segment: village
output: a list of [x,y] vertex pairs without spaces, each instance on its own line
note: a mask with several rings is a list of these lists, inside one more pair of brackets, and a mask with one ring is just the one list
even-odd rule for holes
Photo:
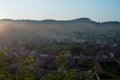
[[[48,73],[49,73],[56,69],[56,65],[55,60],[57,56],[60,52],[64,51],[64,55],[68,60],[68,67],[71,68],[75,69],[81,74],[85,73],[87,71],[91,72],[88,74],[85,80],[89,79],[90,78],[94,78],[94,80],[118,80],[120,72],[119,73],[120,67],[120,42],[102,42],[98,41],[94,42],[95,41],[86,42],[88,41],[82,42],[78,42],[80,41],[74,42],[68,42],[65,44],[66,42],[57,42],[50,40],[51,41],[42,40],[37,44],[33,43],[36,45],[37,46],[28,45],[29,42],[21,41],[8,41],[7,43],[3,42],[0,42],[0,51],[4,50],[6,51],[4,54],[4,62],[9,62],[9,65],[6,67],[10,73],[15,73],[20,64],[17,61],[21,59],[27,58],[29,56],[34,56],[39,69],[37,77],[39,79],[41,78]],[[47,46],[51,46],[49,47],[56,45],[68,45],[65,47],[59,46],[48,49],[50,48]],[[40,47],[35,47],[38,46],[39,45],[43,45]],[[46,50],[46,46],[48,47]],[[26,46],[26,42],[27,44]]]

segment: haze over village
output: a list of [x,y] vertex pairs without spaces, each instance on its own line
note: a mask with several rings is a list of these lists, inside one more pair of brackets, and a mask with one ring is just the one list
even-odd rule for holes
[[120,22],[120,12],[119,7],[120,0],[111,0],[107,1],[103,0],[92,0],[90,1],[86,0],[60,0],[62,1],[56,0],[52,0],[54,1],[48,0],[44,1],[34,0],[27,0],[23,1],[13,0],[9,1],[5,0],[0,0],[0,58],[0,80],[120,80]]

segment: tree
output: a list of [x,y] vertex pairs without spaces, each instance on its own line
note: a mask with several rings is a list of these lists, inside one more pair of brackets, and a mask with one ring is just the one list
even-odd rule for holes
[[79,75],[76,71],[75,69],[69,69],[69,70],[63,73],[61,73],[57,71],[53,72],[54,73],[49,73],[48,75],[43,77],[41,80],[79,80]]
[[9,51],[9,49],[5,48],[7,49],[3,49],[0,53],[0,80],[13,80],[12,77],[12,75],[7,72],[5,67],[6,67],[8,63],[4,62],[3,59],[3,55]]
[[59,54],[56,58],[56,62],[57,70],[56,70],[51,73],[50,73],[42,78],[41,80],[78,80],[80,76],[80,74],[74,69],[69,69],[68,64],[67,64],[69,59],[65,56],[63,55],[67,52],[65,51],[63,51],[60,53]]
[[68,65],[67,64],[69,60],[68,59],[66,56],[64,56],[66,52],[67,51],[61,51],[61,53],[59,53],[59,54],[56,58],[56,64],[57,70],[58,72],[63,71],[63,72],[67,70],[68,69]]
[[33,56],[29,56],[28,58],[22,59],[20,61],[21,64],[16,73],[16,79],[19,80],[35,80],[35,61],[33,60],[35,60]]

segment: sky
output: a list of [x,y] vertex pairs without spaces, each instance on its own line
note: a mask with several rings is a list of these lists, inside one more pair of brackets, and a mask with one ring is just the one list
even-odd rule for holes
[[64,20],[68,20],[73,19],[86,17],[96,21],[120,21],[120,0],[0,0],[0,19],[6,18],[15,19],[25,19],[40,20],[49,19]]

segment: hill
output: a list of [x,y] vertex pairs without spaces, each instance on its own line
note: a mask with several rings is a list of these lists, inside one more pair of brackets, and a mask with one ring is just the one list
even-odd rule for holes
[[19,20],[5,19],[1,19],[0,22],[0,39],[3,40],[33,40],[48,39],[68,39],[70,40],[75,39],[92,40],[116,40],[120,41],[120,22],[115,21],[105,22],[97,22],[92,20],[88,18],[77,18],[79,19],[69,20],[44,20],[40,21],[34,20]]

